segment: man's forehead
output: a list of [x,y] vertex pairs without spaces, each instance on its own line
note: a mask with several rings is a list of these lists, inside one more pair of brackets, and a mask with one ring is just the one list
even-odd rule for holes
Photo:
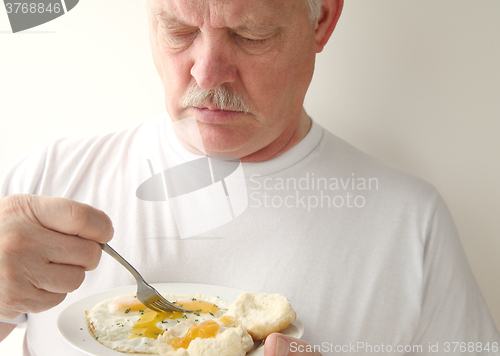
[[148,5],[152,14],[159,20],[172,25],[182,25],[199,26],[207,23],[214,27],[243,27],[251,25],[262,28],[277,26],[287,21],[299,7],[297,3],[305,2],[302,0],[149,0]]

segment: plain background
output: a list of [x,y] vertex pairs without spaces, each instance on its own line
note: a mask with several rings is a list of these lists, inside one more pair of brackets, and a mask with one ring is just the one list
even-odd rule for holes
[[[346,0],[344,12],[328,46],[318,57],[316,73],[306,100],[306,110],[319,123],[335,134],[367,152],[422,177],[437,187],[450,207],[470,264],[496,323],[500,327],[500,183],[500,0]],[[71,12],[56,20],[26,32],[12,35],[5,11],[0,5],[0,176],[19,158],[30,151],[62,136],[79,136],[115,130],[143,121],[164,111],[162,88],[151,59],[143,1],[105,0],[82,0]],[[18,329],[0,345],[0,355],[18,356],[23,330]]]

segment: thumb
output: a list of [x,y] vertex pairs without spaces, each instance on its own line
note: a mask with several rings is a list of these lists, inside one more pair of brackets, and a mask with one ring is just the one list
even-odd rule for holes
[[29,211],[34,215],[35,221],[39,223],[45,228],[65,234],[78,236],[92,241],[103,243],[110,241],[113,235],[114,231],[111,220],[104,212],[89,205],[77,202],[66,198],[42,196],[24,195],[18,195],[18,199],[23,200],[29,207]]
[[264,356],[321,356],[320,352],[315,352],[313,347],[307,344],[307,343],[300,339],[285,335],[277,333],[273,333],[267,337],[265,344],[264,351]]

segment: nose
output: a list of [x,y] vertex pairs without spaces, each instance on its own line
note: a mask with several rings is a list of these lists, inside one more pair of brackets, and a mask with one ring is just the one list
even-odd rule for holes
[[214,89],[223,84],[231,83],[236,80],[236,67],[232,58],[232,54],[231,43],[221,38],[214,38],[206,37],[198,42],[193,54],[193,64],[190,73],[200,87],[207,90]]

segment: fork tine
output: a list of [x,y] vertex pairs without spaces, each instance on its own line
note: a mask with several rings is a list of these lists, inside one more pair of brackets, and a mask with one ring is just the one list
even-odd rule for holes
[[145,299],[140,293],[137,293],[137,297],[145,307],[154,310],[158,312],[170,312],[175,311],[187,313],[191,313],[192,311],[184,309],[169,302],[157,292],[150,291],[155,293],[149,296],[149,298]]
[[167,310],[163,308],[157,307],[154,302],[152,303],[148,303],[147,307],[157,312],[164,312],[169,311],[171,310]]
[[171,310],[175,311],[184,312],[190,312],[192,311],[183,308],[167,301],[162,297],[160,296],[161,298],[154,302],[152,303],[156,306],[158,306],[162,308]]
[[165,298],[152,286],[146,282],[144,282],[156,295],[155,294],[156,299],[154,302],[154,304],[155,302],[157,307],[165,309],[168,311],[176,311],[190,313],[193,311],[185,309],[172,303]]
[[[175,301],[173,302],[171,302],[169,301],[160,294],[158,293],[159,298],[158,298],[157,302],[172,308],[178,309],[181,311],[186,311],[186,309],[182,308],[179,304],[178,306]],[[188,312],[192,312],[188,310],[187,310]]]
[[163,312],[169,312],[176,311],[165,305],[162,305],[156,301],[151,303],[151,306],[154,306],[158,311]]
[[152,308],[154,307],[155,310],[161,312],[182,312],[182,310],[176,310],[164,304],[160,303],[157,301],[156,301],[149,304],[149,307]]

